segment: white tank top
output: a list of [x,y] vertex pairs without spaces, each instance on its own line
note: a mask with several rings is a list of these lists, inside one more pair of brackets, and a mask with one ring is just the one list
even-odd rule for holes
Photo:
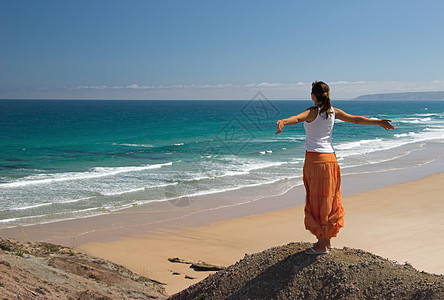
[[318,106],[318,112],[317,117],[313,121],[309,123],[305,121],[304,123],[304,127],[306,134],[305,146],[306,150],[310,152],[329,153],[333,153],[334,150],[331,139],[334,125],[335,117],[334,111],[332,107],[332,112],[327,119],[324,118],[325,112],[321,115],[320,113],[320,109]]

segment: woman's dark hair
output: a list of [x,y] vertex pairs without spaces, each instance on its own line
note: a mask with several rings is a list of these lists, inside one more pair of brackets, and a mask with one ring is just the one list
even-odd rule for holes
[[331,113],[332,115],[331,108],[331,102],[329,92],[330,94],[330,89],[328,85],[325,83],[321,81],[316,81],[312,83],[312,92],[316,97],[316,98],[320,104],[320,113],[326,112],[325,113],[325,118],[326,120]]

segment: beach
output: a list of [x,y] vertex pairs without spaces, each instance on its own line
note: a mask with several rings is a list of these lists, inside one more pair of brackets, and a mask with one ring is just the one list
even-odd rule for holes
[[[126,237],[112,242],[83,244],[78,247],[90,254],[111,260],[138,272],[167,284],[166,289],[169,294],[177,292],[206,277],[209,272],[195,272],[187,265],[168,262],[168,257],[177,257],[187,260],[196,261],[200,260],[214,264],[228,266],[242,258],[245,253],[255,253],[271,247],[285,244],[294,241],[316,241],[303,226],[303,206],[299,205],[292,208],[219,221],[201,226],[189,227],[173,230],[157,230],[140,237]],[[346,209],[345,226],[336,238],[332,240],[334,247],[344,247],[359,248],[402,263],[408,262],[418,269],[441,275],[444,271],[444,262],[439,251],[444,245],[443,233],[444,225],[442,215],[444,204],[440,200],[444,178],[444,172],[414,181],[361,193],[344,198],[344,205]],[[192,280],[186,279],[185,275],[197,278]],[[181,275],[173,275],[174,271]]]
[[[167,260],[176,257],[190,262],[202,261],[212,264],[226,266],[233,264],[245,255],[261,251],[271,247],[298,241],[314,242],[315,238],[303,226],[303,205],[294,203],[304,197],[303,186],[297,186],[282,195],[261,199],[243,204],[192,212],[192,208],[188,209],[191,213],[160,222],[150,223],[144,222],[148,215],[157,213],[142,206],[132,208],[118,213],[37,225],[2,229],[0,234],[23,240],[39,240],[73,247],[88,254],[109,260],[122,265],[139,274],[164,283],[167,293],[173,294],[204,278],[215,271],[204,272],[192,270],[188,264],[174,263]],[[442,192],[443,172],[443,159],[440,155],[433,163],[413,168],[366,174],[343,176],[344,197],[343,201],[346,212],[345,223],[338,236],[332,240],[333,246],[339,248],[345,247],[358,248],[402,263],[407,262],[417,269],[432,273],[442,274],[444,270],[444,261],[437,250],[444,246],[444,233]],[[157,214],[175,213],[159,203]]]
[[[268,119],[250,120],[244,110],[254,107],[255,103],[234,103],[223,101],[209,103],[196,101],[180,102],[62,102],[41,101],[37,103],[19,102],[21,109],[11,112],[9,129],[3,128],[3,135],[9,137],[1,148],[5,156],[1,162],[0,191],[0,236],[26,241],[46,242],[66,246],[122,265],[136,273],[163,283],[167,292],[173,294],[199,281],[215,271],[195,271],[189,264],[200,261],[219,266],[229,266],[246,255],[292,242],[314,242],[315,238],[303,227],[305,191],[302,181],[302,168],[304,161],[303,126],[288,127],[279,136],[275,135],[275,116]],[[341,106],[358,115],[366,115],[370,106],[376,118],[393,117],[396,130],[388,131],[372,126],[357,127],[340,121],[335,126],[335,152],[341,169],[342,193],[345,210],[345,226],[332,242],[334,247],[358,248],[403,263],[407,261],[419,270],[442,274],[444,269],[443,260],[438,256],[444,240],[442,192],[444,165],[443,139],[444,119],[441,102],[408,102],[400,109],[396,102],[368,102],[366,106],[359,103],[342,101]],[[49,131],[40,130],[33,112],[36,107],[49,110],[52,116],[47,126]],[[183,117],[174,122],[160,134],[154,126],[177,110],[181,111]],[[286,111],[298,111],[306,106],[303,102],[274,102],[283,117]],[[55,126],[63,111],[70,111],[79,123],[71,123],[65,118],[62,126]],[[225,128],[239,128],[245,138],[234,138],[226,134]],[[18,129],[13,113],[27,121]],[[120,119],[120,111],[128,108],[126,119]],[[103,121],[104,117],[121,121],[109,123]],[[86,127],[78,116],[91,121]],[[206,126],[196,131],[199,120]],[[67,129],[74,138],[64,138]],[[213,117],[207,120],[207,111],[212,111]],[[186,263],[172,262],[168,258],[173,258]]]
[[[47,223],[107,214],[115,214],[136,206],[148,212],[150,223],[178,217],[186,212],[236,205],[285,193],[289,189],[302,184],[302,169],[305,151],[304,145],[305,135],[303,125],[288,126],[276,136],[276,120],[288,117],[290,112],[303,111],[312,102],[279,100],[273,101],[107,101],[1,100],[0,105],[1,117],[4,122],[0,129],[2,140],[0,146],[0,228]],[[357,126],[336,120],[333,144],[343,175],[404,169],[427,163],[441,153],[441,145],[444,129],[444,114],[441,101],[408,101],[400,108],[396,101],[373,101],[361,102],[338,100],[334,104],[351,114],[392,119],[396,130],[387,131],[377,126]],[[266,108],[269,114],[257,115],[256,106]],[[359,185],[374,188],[369,180],[361,181]],[[46,114],[44,124],[36,111]],[[300,198],[292,201],[292,205],[304,203]],[[165,124],[160,131],[157,124]],[[158,202],[168,202],[166,206]]]

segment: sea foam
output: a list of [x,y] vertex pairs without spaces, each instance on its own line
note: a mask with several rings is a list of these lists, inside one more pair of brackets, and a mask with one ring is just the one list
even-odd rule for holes
[[88,179],[111,176],[121,173],[133,172],[145,170],[154,169],[160,168],[164,166],[170,166],[174,163],[172,162],[150,165],[126,167],[97,167],[92,169],[92,171],[82,172],[69,172],[63,173],[41,174],[28,176],[16,181],[0,184],[0,188],[11,188],[32,185],[48,184],[56,182],[64,181],[68,181]]

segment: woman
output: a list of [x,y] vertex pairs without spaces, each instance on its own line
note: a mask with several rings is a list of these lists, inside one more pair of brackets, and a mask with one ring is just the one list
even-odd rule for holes
[[278,128],[276,134],[280,133],[285,125],[290,125],[304,122],[304,127],[306,134],[305,146],[306,150],[303,172],[303,179],[306,191],[305,220],[304,218],[305,228],[317,237],[318,241],[312,247],[305,250],[306,254],[327,254],[331,246],[331,238],[336,236],[340,228],[344,226],[343,217],[345,213],[341,202],[340,169],[336,159],[331,139],[335,118],[350,123],[366,125],[378,125],[386,129],[394,129],[394,126],[390,124],[391,120],[384,119],[380,120],[351,115],[337,108],[331,107],[330,90],[328,85],[321,81],[314,81],[312,85],[311,98],[315,105],[295,116],[277,121]]

